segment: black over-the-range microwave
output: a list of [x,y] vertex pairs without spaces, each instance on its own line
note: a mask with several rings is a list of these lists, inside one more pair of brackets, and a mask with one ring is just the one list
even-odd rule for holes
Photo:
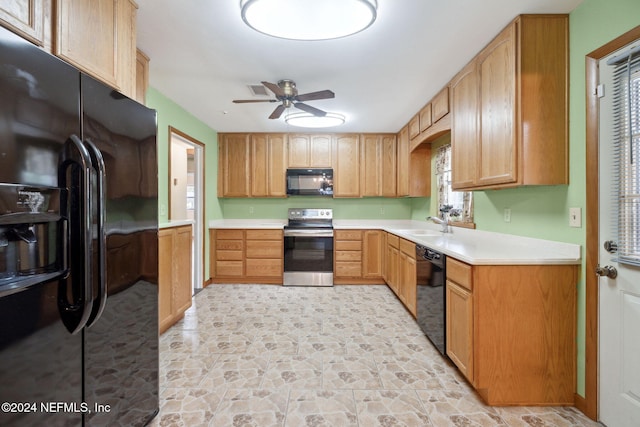
[[287,195],[322,196],[333,197],[333,169],[312,169],[300,168],[298,169],[287,169],[286,174]]

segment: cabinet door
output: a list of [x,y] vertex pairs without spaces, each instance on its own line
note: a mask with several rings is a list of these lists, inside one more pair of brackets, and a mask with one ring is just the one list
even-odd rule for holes
[[266,134],[251,134],[251,141],[251,197],[267,197],[269,194],[268,182],[269,168],[268,143]]
[[332,168],[332,151],[331,136],[327,135],[311,135],[310,140],[310,151],[309,166],[316,168]]
[[173,264],[173,291],[172,295],[173,299],[172,308],[175,317],[181,318],[183,314],[192,304],[192,226],[179,227],[174,229],[173,256],[169,262]]
[[409,196],[409,178],[410,174],[409,167],[410,154],[409,147],[410,142],[409,139],[409,130],[407,126],[403,127],[397,135],[397,196],[400,197]]
[[451,84],[452,126],[452,189],[472,188],[476,183],[476,156],[478,141],[478,79],[475,62],[471,61],[454,79]]
[[416,316],[416,260],[412,257],[403,252],[400,252],[400,298],[412,315]]
[[387,269],[388,284],[395,294],[398,295],[399,293],[399,261],[400,253],[398,249],[388,244],[387,249]]
[[381,159],[380,163],[381,169],[381,174],[380,195],[384,197],[396,197],[396,164],[397,160],[396,141],[395,135],[382,135],[379,143],[381,147],[380,150]]
[[138,49],[136,52],[136,61],[135,84],[135,100],[144,105],[146,104],[146,92],[148,88],[148,83],[149,57],[145,53]]
[[135,80],[135,7],[130,0],[95,0],[90,2],[83,0],[57,0],[57,20],[54,46],[56,55],[98,79],[130,96],[134,96],[132,88]]
[[309,165],[310,135],[298,135],[294,134],[289,136],[288,141],[288,167],[293,168],[297,168],[308,167]]
[[172,285],[173,275],[172,270],[173,262],[172,264],[173,233],[171,229],[163,229],[158,231],[158,247],[159,255],[158,274],[159,298],[158,307],[159,325],[160,333],[164,332],[171,324],[173,320],[172,309]]
[[471,293],[448,279],[446,285],[446,340],[447,354],[469,381],[473,384],[474,380],[473,373],[473,302]]
[[362,142],[361,166],[361,196],[381,196],[381,162],[382,158],[381,147],[379,143],[379,136],[374,134],[365,134],[361,136]]
[[362,270],[362,276],[365,278],[378,278],[382,277],[383,273],[383,231],[377,230],[366,230],[363,234],[363,254],[362,261],[363,265]]
[[336,135],[334,141],[334,197],[360,197],[360,169],[359,165],[360,151],[360,141],[358,135],[346,135]]
[[38,46],[43,46],[45,38],[45,20],[47,12],[46,7],[51,7],[50,1],[36,0],[4,0],[0,6],[0,24],[10,29]]
[[480,86],[480,110],[481,114],[480,133],[480,143],[478,155],[478,185],[489,185],[515,182],[517,178],[516,163],[517,156],[516,135],[516,110],[515,106],[516,92],[516,56],[515,25],[510,25],[488,46],[478,58],[478,70]]
[[250,192],[249,184],[250,182],[250,140],[248,134],[221,134],[219,140],[218,197],[248,197]]
[[268,195],[271,197],[286,197],[286,170],[287,166],[286,155],[286,136],[282,134],[276,135],[268,135],[268,154],[269,164],[268,181]]
[[432,105],[433,104],[429,103],[422,108],[419,113],[419,132],[421,133],[427,130],[432,124]]

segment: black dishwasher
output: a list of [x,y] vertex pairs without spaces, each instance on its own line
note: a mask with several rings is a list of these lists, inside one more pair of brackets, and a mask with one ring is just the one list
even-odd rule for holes
[[445,306],[446,255],[421,245],[416,245],[417,281],[417,322],[427,337],[442,354],[446,356]]

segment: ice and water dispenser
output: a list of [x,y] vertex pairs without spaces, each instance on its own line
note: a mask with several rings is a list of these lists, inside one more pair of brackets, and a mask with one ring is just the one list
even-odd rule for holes
[[37,187],[9,184],[0,184],[0,295],[10,294],[30,285],[53,279],[57,275],[62,274],[64,269],[64,237],[66,233],[66,220],[60,215],[61,197],[61,188]]

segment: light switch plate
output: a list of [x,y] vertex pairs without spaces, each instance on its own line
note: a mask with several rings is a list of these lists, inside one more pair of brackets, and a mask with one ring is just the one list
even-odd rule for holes
[[572,227],[580,228],[581,226],[581,208],[577,207],[572,207],[574,208],[569,208],[569,226]]
[[504,211],[504,222],[508,222],[507,223],[511,222],[511,209],[509,208],[505,208]]

